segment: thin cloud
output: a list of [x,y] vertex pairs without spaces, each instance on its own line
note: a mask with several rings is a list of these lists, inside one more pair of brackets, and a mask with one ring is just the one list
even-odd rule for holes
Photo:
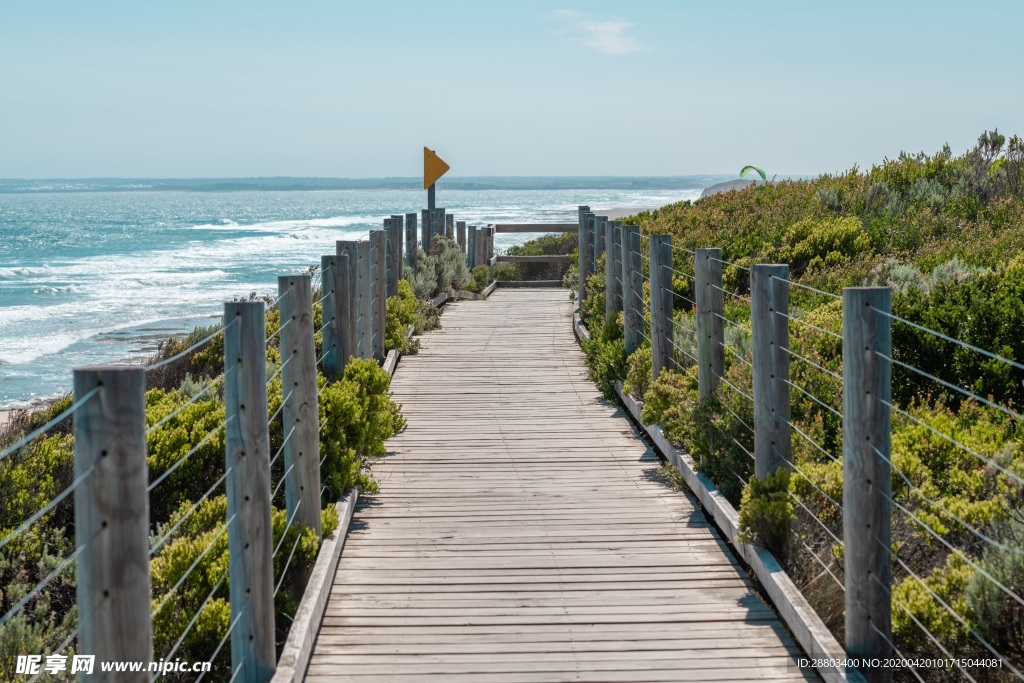
[[565,23],[574,33],[573,41],[597,50],[602,53],[612,55],[621,55],[640,51],[644,49],[634,36],[628,34],[628,30],[637,25],[633,22],[597,18],[588,13],[565,9],[555,12],[554,18]]

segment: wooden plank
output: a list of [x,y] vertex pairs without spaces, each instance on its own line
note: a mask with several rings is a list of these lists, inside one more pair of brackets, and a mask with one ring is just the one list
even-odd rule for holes
[[793,661],[799,650],[692,499],[657,482],[658,458],[639,438],[623,411],[605,403],[589,379],[570,324],[574,307],[563,289],[498,289],[487,302],[449,302],[442,329],[423,337],[420,354],[403,359],[390,386],[408,421],[407,429],[387,442],[388,455],[373,465],[381,492],[366,498],[355,514],[307,675],[307,680],[562,680],[694,680],[806,680]]

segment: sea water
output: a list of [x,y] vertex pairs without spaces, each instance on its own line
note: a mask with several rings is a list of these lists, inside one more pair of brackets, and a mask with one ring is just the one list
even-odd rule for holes
[[[390,215],[418,211],[424,206],[424,192],[403,190],[344,190],[330,191],[148,192],[57,192],[0,194],[0,408],[22,407],[70,390],[73,367],[116,362],[142,362],[152,354],[159,340],[217,322],[225,301],[242,296],[275,293],[277,275],[302,271],[319,262],[320,255],[333,253],[335,240],[364,238]],[[492,190],[439,192],[438,205],[470,224],[497,222],[575,222],[580,203],[599,209],[652,207],[699,196],[701,188],[672,191],[582,190]],[[496,251],[537,235],[496,234]]]

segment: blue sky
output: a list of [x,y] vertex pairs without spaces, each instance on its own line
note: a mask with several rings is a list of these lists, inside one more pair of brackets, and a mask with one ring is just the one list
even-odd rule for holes
[[735,172],[749,162],[780,174],[811,174],[867,165],[904,150],[966,149],[986,127],[1024,134],[1023,59],[1011,35],[1024,19],[1024,3],[996,2],[731,2],[490,2],[240,1],[0,0],[0,177],[211,177],[277,175],[362,177],[413,176],[421,172],[421,146],[430,146],[452,165],[452,175],[674,175]]

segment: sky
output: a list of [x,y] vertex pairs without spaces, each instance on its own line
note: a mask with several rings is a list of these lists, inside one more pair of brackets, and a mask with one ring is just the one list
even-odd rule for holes
[[452,165],[451,175],[682,175],[738,172],[745,163],[764,167],[770,175],[808,175],[870,165],[905,151],[966,150],[986,128],[1024,135],[1023,59],[1010,30],[1024,21],[1024,2],[834,2],[538,1],[491,2],[304,0],[165,0],[0,0],[0,178],[327,176],[331,177],[417,176],[425,144]]

